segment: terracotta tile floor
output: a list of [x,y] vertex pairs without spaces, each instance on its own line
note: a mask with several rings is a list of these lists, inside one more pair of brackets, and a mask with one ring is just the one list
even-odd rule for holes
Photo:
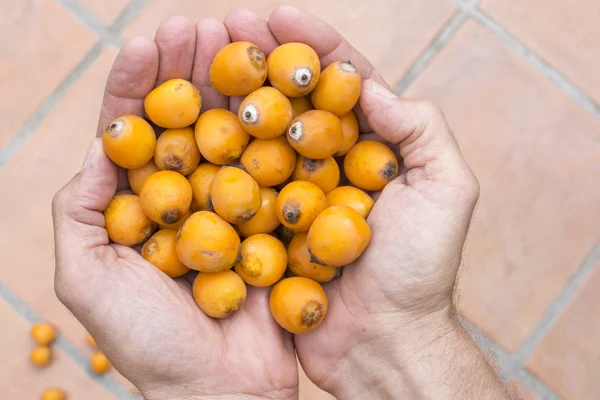
[[[600,282],[600,74],[600,2],[587,0],[575,4],[566,0],[531,1],[505,0],[411,0],[339,1],[294,0],[285,3],[301,5],[336,27],[368,57],[390,84],[408,96],[429,99],[442,106],[465,154],[481,182],[482,194],[467,247],[460,285],[460,310],[496,352],[500,369],[526,399],[600,399],[600,352],[597,286]],[[116,373],[100,379],[90,374],[85,365],[90,349],[85,345],[83,328],[56,298],[53,291],[52,226],[49,212],[52,195],[77,170],[96,127],[104,82],[119,45],[126,39],[139,34],[152,35],[159,23],[169,15],[184,15],[195,21],[206,16],[224,17],[229,9],[248,5],[263,17],[280,1],[110,0],[44,0],[22,1],[0,0],[0,121],[0,186],[2,190],[0,213],[0,326],[0,391],[4,400],[36,398],[47,384],[64,386],[74,398],[99,399],[128,398],[131,385]],[[31,323],[40,319],[52,321],[62,328],[55,365],[47,370],[34,370],[27,361],[31,345],[27,332]],[[330,398],[302,376],[301,399]]]

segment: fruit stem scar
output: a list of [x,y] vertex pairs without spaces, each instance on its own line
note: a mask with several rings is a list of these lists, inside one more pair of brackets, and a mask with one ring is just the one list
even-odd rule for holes
[[312,77],[312,71],[308,68],[300,68],[296,70],[294,77],[294,81],[298,86],[303,87],[307,86],[311,81]]
[[124,120],[120,118],[114,121],[109,125],[107,130],[109,135],[112,137],[116,137],[121,135],[124,124]]
[[257,122],[258,120],[258,111],[254,105],[253,104],[249,104],[244,107],[244,108],[242,112],[242,119],[245,123],[249,124],[253,124]]
[[303,326],[310,327],[318,323],[323,317],[323,305],[319,302],[315,300],[309,300],[302,308],[302,316],[301,321]]
[[288,131],[288,136],[297,141],[303,138],[303,125],[301,121],[297,121],[291,125]]
[[339,67],[342,71],[349,72],[356,72],[356,68],[355,67],[350,60],[348,60],[340,62]]
[[296,224],[300,218],[301,214],[301,211],[296,207],[292,205],[287,204],[283,207],[282,214],[283,216],[286,221],[287,222],[291,224]]
[[305,158],[303,162],[303,169],[304,169],[310,172],[313,172],[319,169],[323,166],[324,162],[323,160],[319,160],[307,158]]
[[398,174],[398,170],[395,165],[392,161],[388,161],[390,162],[386,163],[382,170],[380,172],[383,177],[387,180],[391,180],[395,178]]

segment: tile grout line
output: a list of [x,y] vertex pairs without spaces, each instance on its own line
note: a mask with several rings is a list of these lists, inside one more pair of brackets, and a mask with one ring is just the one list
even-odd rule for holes
[[461,315],[460,320],[463,326],[469,333],[482,352],[488,360],[494,367],[499,369],[500,378],[505,382],[512,378],[516,380],[528,388],[543,400],[561,400],[563,399],[542,381],[523,368],[522,364],[520,364],[514,354],[508,353],[504,350],[465,317]]
[[561,292],[549,305],[537,325],[528,336],[520,345],[514,355],[516,362],[522,366],[540,341],[543,338],[578,291],[582,284],[598,264],[600,260],[600,242],[595,244],[591,251],[580,265],[578,270],[571,276],[564,286]]
[[532,66],[540,72],[573,100],[596,118],[600,120],[600,105],[591,97],[587,93],[572,82],[561,72],[540,56],[536,54],[528,47],[504,28],[490,16],[477,7],[464,7],[463,11],[507,44]]
[[[89,371],[88,363],[89,357],[87,357],[74,345],[61,334],[59,334],[54,344],[63,352],[74,361],[77,366],[85,372],[91,378],[119,399],[137,399],[137,397],[131,393],[119,382],[112,375],[104,375],[98,376],[92,375]],[[17,295],[13,292],[0,281],[0,299],[7,303],[11,307],[24,319],[31,324],[41,322],[44,320]]]
[[92,31],[99,37],[105,37],[109,34],[108,30],[104,24],[90,11],[84,6],[74,0],[56,0],[62,7],[73,15],[80,22]]
[[445,24],[428,45],[418,56],[411,66],[407,70],[402,78],[394,85],[393,90],[397,95],[401,95],[423,71],[432,61],[437,55],[454,36],[458,30],[462,27],[468,18],[468,14],[463,9],[459,8],[452,14]]

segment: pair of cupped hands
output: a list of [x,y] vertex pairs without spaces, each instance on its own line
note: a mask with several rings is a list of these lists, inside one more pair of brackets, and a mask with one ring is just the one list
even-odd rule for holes
[[333,28],[309,13],[290,7],[275,8],[267,22],[246,10],[232,11],[223,22],[208,17],[195,24],[183,17],[171,17],[159,26],[154,40],[139,36],[128,41],[119,53],[108,78],[98,126],[97,138],[111,120],[125,114],[144,115],[143,98],[157,85],[173,77],[189,80],[202,91],[203,109],[228,108],[236,111],[240,99],[223,97],[210,86],[208,70],[215,53],[231,41],[251,41],[267,54],[281,43],[304,42],[316,50],[324,67],[335,60],[351,60],[363,77],[362,92],[357,110],[363,135],[390,143],[401,160],[400,175],[381,192],[367,221],[372,229],[372,243],[356,263],[346,266],[342,277],[323,285],[329,298],[329,310],[321,326],[311,333],[293,336],[280,328],[270,315],[268,301],[269,289],[249,287],[245,307],[229,319],[213,320],[200,311],[191,296],[191,277],[169,278],[130,248],[109,243],[102,212],[117,191],[128,188],[126,174],[105,156],[100,138],[93,141],[80,172],[57,193],[53,202],[56,255],[56,295],[88,329],[114,366],[140,390],[146,399],[257,398],[289,399],[298,397],[297,356],[308,377],[318,386],[340,398],[384,398],[413,390],[399,371],[415,367],[414,382],[425,376],[417,360],[425,362],[432,346],[460,328],[454,313],[453,290],[470,219],[478,197],[478,184],[461,153],[440,109],[428,102],[397,98],[370,64]]

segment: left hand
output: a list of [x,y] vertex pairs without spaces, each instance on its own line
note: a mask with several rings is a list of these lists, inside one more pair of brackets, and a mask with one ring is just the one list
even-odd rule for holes
[[159,27],[155,40],[140,37],[129,40],[120,51],[108,79],[97,134],[82,170],[56,194],[53,203],[56,266],[55,289],[58,297],[91,333],[114,366],[141,391],[145,399],[256,398],[291,399],[298,397],[298,371],[291,335],[283,331],[271,317],[268,304],[268,289],[249,287],[245,307],[227,320],[211,319],[199,310],[192,297],[191,284],[193,276],[171,279],[145,260],[131,248],[109,243],[102,212],[117,191],[128,188],[126,172],[113,164],[103,152],[101,134],[110,121],[124,114],[144,115],[143,99],[155,86],[171,78],[182,78],[190,81],[200,89],[205,109],[229,106],[229,101],[211,88],[208,79],[208,68],[216,52],[233,38],[239,41],[238,28],[228,31],[222,22],[208,18],[195,25],[185,18],[177,17],[168,20]]

